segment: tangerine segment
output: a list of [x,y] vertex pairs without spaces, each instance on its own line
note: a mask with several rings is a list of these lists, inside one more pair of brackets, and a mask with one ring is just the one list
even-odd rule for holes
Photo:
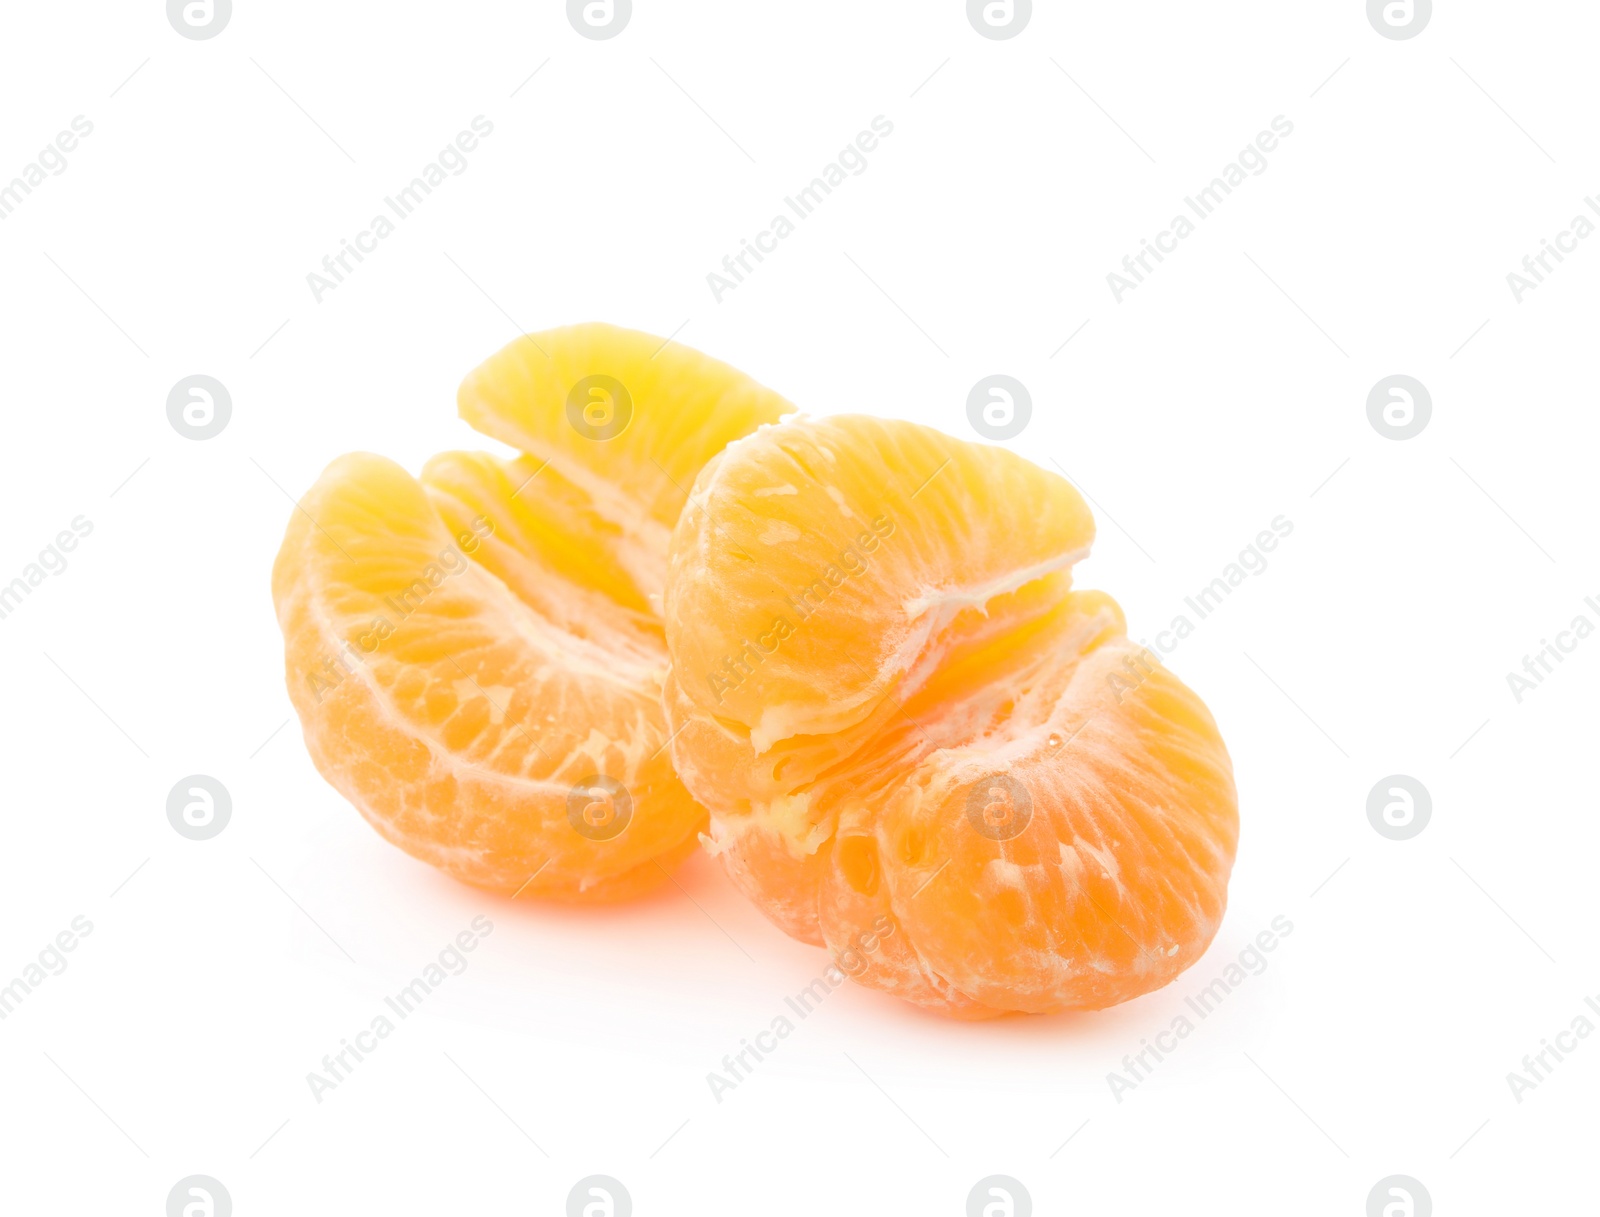
[[[558,898],[620,899],[652,887],[692,849],[705,815],[671,772],[658,698],[666,655],[658,622],[625,596],[612,597],[564,577],[528,539],[537,519],[582,494],[552,470],[529,484],[536,462],[451,453],[429,463],[424,484],[384,457],[352,453],[331,464],[293,515],[274,569],[273,592],[285,638],[288,685],[317,769],[390,841],[462,880],[500,891]],[[608,555],[597,547],[589,556],[599,566]]]
[[791,935],[828,946],[856,980],[959,1018],[1108,1006],[1165,984],[1201,956],[1221,922],[1238,832],[1231,761],[1201,700],[1127,638],[1122,612],[1108,595],[1071,588],[1071,570],[1093,539],[1092,517],[1069,482],[1003,450],[962,442],[912,424],[848,417],[783,422],[736,442],[705,468],[674,534],[664,615],[672,669],[662,690],[675,765],[686,786],[711,812],[713,846],[734,882]]
[[459,415],[478,430],[556,467],[591,497],[596,511],[642,543],[663,553],[688,491],[703,465],[730,441],[792,410],[794,406],[732,367],[692,349],[648,334],[596,322],[520,336],[466,377],[458,392]]
[[1095,531],[1091,514],[1071,485],[998,448],[960,443],[928,428],[861,416],[842,416],[765,430],[733,446],[706,467],[673,540],[666,615],[676,624],[673,658],[682,688],[706,712],[745,723],[760,752],[792,736],[835,733],[869,717],[899,681],[919,682],[938,665],[939,640],[958,614],[1085,557]]
[[702,462],[729,441],[791,407],[726,365],[649,335],[593,324],[523,336],[469,375],[460,392],[461,413],[484,430],[530,451],[518,460],[449,452],[428,462],[420,482],[382,458],[357,453],[333,462],[292,518],[274,569],[273,592],[285,638],[290,692],[317,768],[390,840],[461,879],[495,889],[557,898],[616,899],[646,890],[692,850],[705,817],[670,769],[660,697],[667,656],[659,612],[670,526]]

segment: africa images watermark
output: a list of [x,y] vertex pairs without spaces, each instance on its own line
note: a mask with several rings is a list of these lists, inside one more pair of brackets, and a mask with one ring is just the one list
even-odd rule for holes
[[[1508,272],[1506,280],[1516,302],[1521,305],[1527,293],[1536,289],[1555,268],[1551,263],[1551,258],[1558,265],[1565,261],[1565,255],[1575,253],[1579,247],[1579,242],[1591,236],[1596,230],[1596,221],[1579,212],[1570,223],[1570,227],[1557,233],[1554,239],[1542,238],[1538,252],[1523,256],[1521,272]],[[1600,216],[1600,199],[1588,195],[1583,202],[1596,216]]]
[[[844,983],[848,977],[858,977],[866,971],[868,963],[863,955],[877,950],[883,940],[893,935],[896,924],[886,915],[879,915],[872,924],[871,929],[856,936],[855,945],[845,949],[823,973],[793,996],[784,997],[786,1008],[802,1021],[817,1009],[825,998]],[[756,1033],[753,1043],[741,1038],[741,1050],[722,1058],[722,1071],[709,1071],[706,1079],[713,1098],[720,1104],[726,1091],[730,1091],[749,1078],[759,1064],[796,1030],[796,1023],[784,1012],[774,1017],[767,1028]]]
[[1554,1035],[1554,1043],[1548,1038],[1541,1038],[1541,1047],[1539,1051],[1525,1055],[1521,1060],[1522,1070],[1509,1071],[1506,1079],[1512,1096],[1519,1105],[1527,1092],[1538,1088],[1543,1082],[1548,1081],[1556,1068],[1587,1039],[1595,1033],[1600,1015],[1600,1002],[1595,995],[1585,995],[1584,1002],[1587,1009],[1572,1018],[1568,1027]]
[[1106,1075],[1107,1084],[1119,1105],[1125,1094],[1150,1078],[1157,1066],[1197,1029],[1198,1024],[1211,1016],[1227,998],[1251,977],[1262,975],[1270,965],[1266,954],[1276,950],[1282,939],[1291,935],[1295,927],[1285,914],[1273,917],[1269,928],[1262,931],[1207,985],[1184,999],[1186,1010],[1194,1014],[1194,1020],[1186,1013],[1176,1014],[1168,1027],[1156,1033],[1152,1042],[1142,1038],[1140,1051],[1122,1057],[1123,1072],[1113,1070]]
[[[1541,638],[1541,649],[1523,657],[1522,672],[1511,671],[1506,674],[1506,681],[1516,703],[1520,704],[1528,693],[1537,689],[1565,658],[1577,650],[1578,644],[1595,632],[1595,623],[1587,614],[1580,612],[1574,616],[1566,629],[1556,632],[1554,644],[1545,638]],[[1600,618],[1600,601],[1594,596],[1585,597],[1584,605]]]
[[[893,535],[896,525],[886,512],[871,519],[869,528],[859,533],[853,542],[840,549],[836,562],[828,563],[813,581],[783,599],[783,604],[803,623],[820,608],[823,602],[848,579],[864,575],[871,566],[866,557],[878,549],[882,541]],[[724,657],[721,669],[708,673],[707,679],[713,695],[720,705],[726,694],[740,687],[754,672],[754,665],[761,663],[795,633],[798,626],[782,613],[773,619],[768,631],[753,640],[746,638],[739,652]],[[784,537],[785,541],[798,540],[800,533],[791,526],[786,526],[795,535]]]
[[1212,615],[1232,593],[1252,576],[1262,574],[1270,565],[1266,556],[1294,531],[1294,523],[1281,513],[1272,519],[1269,529],[1264,529],[1214,578],[1194,595],[1185,597],[1184,603],[1194,616],[1179,612],[1166,629],[1158,632],[1154,641],[1155,653],[1151,652],[1150,645],[1142,640],[1140,652],[1125,656],[1122,668],[1106,674],[1107,685],[1120,704],[1124,694],[1138,687],[1164,659],[1176,651],[1180,643],[1195,631],[1197,623]]
[[[877,148],[880,137],[885,138],[894,132],[894,124],[881,114],[871,119],[870,130],[863,130],[820,173],[792,196],[785,196],[783,203],[798,220],[808,219],[828,196],[850,176],[861,176],[869,165],[866,154]],[[715,301],[720,304],[725,293],[735,290],[754,269],[749,260],[752,256],[757,264],[765,260],[762,255],[776,253],[780,241],[795,233],[796,222],[781,212],[753,240],[741,238],[740,250],[722,259],[722,273],[714,271],[707,274],[706,279]]]
[[79,542],[93,531],[93,522],[83,515],[77,515],[70,522],[70,529],[63,529],[37,555],[35,561],[26,564],[19,575],[0,587],[0,619],[4,619],[15,613],[25,599],[32,594],[32,589],[43,584],[48,576],[61,574],[68,568],[68,561],[65,554],[75,550]]
[[[1183,202],[1199,221],[1207,220],[1248,176],[1260,176],[1270,165],[1266,154],[1275,151],[1281,138],[1285,138],[1294,132],[1294,124],[1281,114],[1271,120],[1271,131],[1263,130],[1214,179],[1193,196],[1186,196]],[[1122,304],[1125,294],[1136,289],[1154,269],[1149,260],[1153,258],[1158,265],[1179,248],[1179,242],[1197,231],[1197,222],[1181,212],[1172,219],[1169,227],[1156,234],[1154,241],[1141,238],[1141,250],[1122,259],[1122,273],[1111,272],[1105,277],[1116,301]]]
[[46,175],[59,176],[70,166],[66,155],[76,150],[80,139],[89,136],[94,130],[94,124],[80,113],[71,120],[70,130],[63,130],[41,150],[33,161],[24,166],[20,173],[8,182],[0,186],[0,221],[7,219],[35,189],[46,181]]
[[28,996],[53,976],[58,976],[66,970],[69,962],[65,954],[76,950],[81,941],[92,934],[95,926],[85,915],[77,915],[72,921],[38,952],[36,958],[21,969],[18,975],[0,987],[0,1022],[10,1017]]
[[[474,951],[494,930],[494,922],[479,914],[414,978],[394,995],[383,998],[385,1005],[401,1022],[410,1017],[430,994],[437,990],[449,977],[461,975],[468,967],[467,953]],[[367,1028],[356,1033],[352,1039],[341,1039],[341,1048],[321,1059],[322,1070],[309,1070],[306,1079],[312,1096],[319,1105],[325,1093],[348,1081],[355,1068],[393,1034],[399,1024],[386,1013],[378,1013]]]
[[494,532],[494,522],[484,515],[478,515],[469,522],[470,531],[459,534],[451,544],[440,551],[405,588],[383,597],[383,604],[395,614],[394,619],[380,613],[354,641],[344,638],[339,655],[323,657],[320,668],[306,672],[306,679],[316,700],[320,703],[324,695],[336,688],[364,661],[363,656],[375,652],[394,632],[396,625],[418,610],[433,592],[451,578],[464,572],[470,564],[468,555],[474,553],[483,539]]
[[[463,175],[471,164],[467,155],[477,149],[480,138],[486,138],[494,132],[493,123],[481,114],[470,121],[471,131],[463,130],[423,168],[421,172],[392,196],[386,196],[382,202],[400,222],[410,218],[426,199],[451,176]],[[351,239],[341,238],[339,251],[322,259],[322,273],[312,271],[305,278],[319,305],[327,293],[336,289],[356,268],[351,259],[358,265],[379,248],[379,242],[396,232],[397,223],[381,212]]]

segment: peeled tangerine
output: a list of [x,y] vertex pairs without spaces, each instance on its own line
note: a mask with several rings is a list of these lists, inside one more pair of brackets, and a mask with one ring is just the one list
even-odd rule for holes
[[1238,831],[1231,763],[1210,712],[1193,693],[1125,636],[1124,616],[1110,596],[1071,588],[1071,567],[1087,555],[1095,528],[1089,511],[1070,483],[1002,449],[959,441],[910,423],[841,416],[783,421],[736,441],[703,468],[673,534],[664,613],[671,666],[664,693],[675,767],[685,786],[711,813],[711,845],[738,886],[791,936],[830,948],[859,982],[961,1019],[1106,1007],[1164,985],[1201,956],[1221,922]]
[[671,529],[700,466],[727,443],[791,409],[786,402],[724,364],[651,336],[598,324],[523,336],[476,369],[460,387],[459,410],[468,423],[524,452],[517,460],[457,451],[432,458],[418,479],[387,459],[357,452],[334,461],[294,511],[273,570],[273,595],[285,640],[288,687],[317,768],[389,841],[463,880],[507,893],[571,899],[620,899],[654,886],[693,849],[707,817],[672,772],[660,700],[667,659],[659,608]]

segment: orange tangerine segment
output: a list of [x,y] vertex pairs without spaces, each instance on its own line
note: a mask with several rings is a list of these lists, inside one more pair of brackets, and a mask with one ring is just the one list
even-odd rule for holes
[[654,885],[692,849],[705,817],[671,770],[660,698],[667,657],[659,613],[670,530],[701,464],[730,440],[783,415],[789,404],[728,366],[661,338],[605,325],[581,325],[520,337],[466,377],[457,399],[462,415],[479,428],[526,451],[518,460],[451,452],[430,460],[419,481],[383,458],[357,454],[334,461],[292,518],[274,569],[273,592],[285,638],[290,689],[317,767],[384,835],[414,854],[467,881],[514,893],[585,899],[621,898]]
[[598,591],[563,571],[530,538],[540,518],[581,493],[554,472],[524,485],[530,463],[455,453],[434,459],[423,483],[382,457],[355,453],[333,462],[293,515],[274,570],[274,596],[285,638],[289,689],[317,768],[387,839],[460,879],[505,892],[561,898],[616,899],[653,887],[691,849],[705,816],[671,771],[659,701],[665,654],[660,628],[629,583],[622,543],[587,550]]
[[760,751],[793,736],[833,733],[869,717],[894,685],[936,665],[939,640],[957,614],[1072,564],[1087,554],[1094,533],[1092,516],[1072,486],[1000,448],[961,443],[928,428],[861,416],[839,416],[761,430],[735,443],[706,467],[674,536],[666,610],[680,686],[705,713],[744,723]]
[[[788,421],[733,444],[704,471],[674,535],[664,618],[673,668],[663,694],[677,772],[711,814],[713,846],[733,880],[789,934],[826,945],[856,980],[959,1018],[1104,1007],[1166,984],[1205,950],[1221,921],[1238,831],[1229,755],[1200,699],[1127,639],[1121,609],[1104,593],[1073,591],[1070,571],[1093,539],[1092,517],[1068,482],[1013,455],[908,424],[848,417]],[[875,543],[849,529],[887,517]]]
[[[1237,834],[1234,786],[1210,716],[1194,695],[1163,668],[1155,668],[1118,703],[1109,686],[1128,680],[1125,660],[1138,657],[1138,648],[1119,637],[1039,678],[1052,705],[1042,720],[980,736],[963,747],[930,749],[855,840],[840,839],[834,870],[842,886],[871,885],[871,873],[848,867],[851,845],[880,865],[892,908],[927,972],[989,1009],[1034,1012],[1110,1006],[1166,984],[1203,954],[1221,920]],[[828,945],[848,940],[857,923],[838,919],[839,903],[820,902]]]

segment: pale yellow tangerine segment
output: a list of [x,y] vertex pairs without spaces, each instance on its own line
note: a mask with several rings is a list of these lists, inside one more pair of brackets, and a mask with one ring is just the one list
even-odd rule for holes
[[689,347],[649,334],[597,322],[520,336],[467,376],[458,392],[459,415],[477,429],[542,461],[549,460],[592,498],[596,510],[646,544],[665,550],[667,537],[702,466],[732,440],[793,410],[790,403],[734,368]]

